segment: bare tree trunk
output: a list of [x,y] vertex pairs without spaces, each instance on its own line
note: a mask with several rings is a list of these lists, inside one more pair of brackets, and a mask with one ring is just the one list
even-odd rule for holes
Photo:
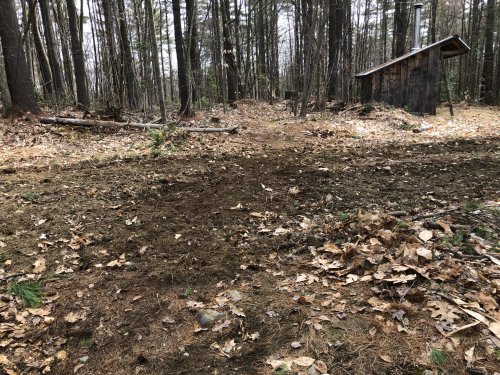
[[328,73],[328,100],[334,100],[336,95],[336,91],[339,60],[340,50],[342,39],[343,8],[342,0],[329,0],[329,41],[328,48],[329,52]]
[[10,112],[12,104],[10,93],[8,88],[8,84],[6,74],[4,61],[2,53],[1,42],[0,44],[0,117],[6,116]]
[[99,68],[99,55],[97,51],[98,47],[96,40],[95,24],[94,19],[93,13],[91,9],[90,0],[87,0],[87,6],[89,10],[89,15],[91,31],[93,44],[94,73],[95,89],[95,95],[94,97],[97,102],[100,96],[100,75],[101,71]]
[[401,56],[405,54],[406,39],[408,22],[408,3],[404,0],[395,0],[394,26],[393,37],[394,39],[393,58]]
[[[496,104],[500,106],[500,33],[497,33],[497,50],[496,71],[496,84],[495,88]],[[500,20],[500,13],[499,11],[499,17],[498,17]]]
[[50,10],[48,4],[48,0],[38,0],[39,2],[42,19],[43,26],[47,49],[47,53],[51,69],[52,76],[54,83],[54,88],[57,95],[64,95],[65,92],[64,87],[62,73],[57,55],[57,48],[53,34],[52,23],[50,15]]
[[134,65],[128,32],[128,26],[125,12],[124,1],[122,0],[117,1],[118,6],[120,31],[120,39],[122,58],[124,65],[124,76],[125,76],[127,92],[129,104],[131,110],[136,110],[139,104],[135,74],[134,69]]
[[307,113],[307,107],[311,90],[313,73],[312,75],[313,55],[313,44],[316,18],[317,18],[318,7],[317,3],[314,3],[315,0],[308,0],[306,4],[304,28],[305,42],[304,70],[303,87],[304,92],[303,93],[300,114],[301,117],[305,117]]
[[67,87],[66,93],[70,94],[72,98],[76,98],[75,92],[72,66],[71,59],[69,51],[69,39],[70,39],[67,25],[66,20],[67,16],[64,8],[64,4],[59,1],[52,2],[52,12],[54,16],[54,20],[58,26],[59,34],[59,38],[56,38],[56,45],[60,46],[62,54],[63,59],[62,60],[63,67],[66,86],[65,84],[66,89]]
[[436,41],[436,24],[438,5],[438,0],[431,0],[431,12],[430,31],[430,35],[431,43],[435,43]]
[[176,51],[177,56],[178,74],[179,93],[181,104],[180,114],[190,117],[195,115],[192,106],[189,87],[190,85],[190,78],[186,70],[185,51],[184,53],[183,42],[182,27],[180,9],[180,4],[179,0],[172,0],[172,4],[174,21],[174,32]]
[[113,102],[114,100],[118,100],[118,106],[121,106],[122,102],[121,93],[119,88],[117,68],[117,61],[115,52],[114,24],[113,19],[112,8],[110,0],[102,0],[102,12],[104,19],[105,34],[107,59],[105,58],[106,63],[104,67],[105,75],[111,75],[110,80],[112,87],[112,96],[109,101]]
[[191,71],[192,83],[192,97],[193,101],[197,101],[200,96],[201,80],[201,71],[200,54],[198,44],[197,10],[196,1],[192,0],[186,0],[186,21],[188,37],[188,48]]
[[69,28],[71,39],[71,44],[75,77],[76,88],[77,92],[77,106],[80,108],[88,108],[90,104],[86,82],[86,74],[84,56],[82,46],[82,42],[79,35],[77,19],[77,12],[74,0],[66,0],[67,6],[69,24]]
[[493,105],[495,101],[494,99],[493,86],[494,79],[493,75],[494,71],[494,52],[493,48],[494,24],[495,0],[488,0],[487,3],[486,13],[485,36],[484,59],[482,77],[482,82],[484,91],[482,97],[484,103],[487,104]]
[[226,66],[227,82],[227,96],[229,104],[233,103],[237,100],[238,82],[237,71],[235,61],[233,46],[230,33],[229,26],[230,19],[229,18],[229,0],[221,0],[221,8],[223,32],[223,39],[224,61]]
[[478,89],[479,85],[477,73],[477,66],[479,65],[478,56],[478,49],[480,33],[479,26],[479,6],[480,0],[473,0],[472,4],[470,30],[469,34],[470,40],[470,47],[471,49],[468,55],[469,59],[468,73],[468,89],[470,93],[472,99],[477,99]]
[[46,98],[51,96],[54,91],[52,76],[49,63],[48,58],[45,52],[41,36],[39,32],[37,19],[36,14],[36,0],[30,0],[29,5],[29,13],[28,18],[33,38],[33,40],[41,76],[41,81],[42,89]]
[[33,71],[34,73],[34,67],[33,63],[32,56],[31,40],[29,32],[29,27],[24,26],[29,24],[29,14],[28,5],[26,1],[21,1],[22,11],[22,24],[25,29],[23,37],[25,50],[26,52],[26,56],[28,68],[30,79],[35,84],[34,76]]
[[387,59],[388,55],[387,46],[388,22],[388,18],[387,14],[389,10],[389,0],[383,0],[382,7],[381,33],[382,45],[381,51],[382,57],[380,63],[384,63]]
[[[5,64],[6,77],[13,106],[19,109],[35,113],[40,112],[33,93],[33,86],[29,76],[28,68],[20,31],[19,29],[14,0],[2,0],[2,6],[0,6],[0,38],[2,45],[2,51]],[[8,97],[5,98],[7,103]]]
[[158,51],[158,45],[157,45],[153,11],[151,0],[145,0],[145,4],[146,10],[149,20],[149,34],[152,47],[153,66],[154,76],[155,77],[158,100],[160,108],[161,121],[164,125],[166,122],[166,117],[164,95],[163,91],[163,87],[160,70]]

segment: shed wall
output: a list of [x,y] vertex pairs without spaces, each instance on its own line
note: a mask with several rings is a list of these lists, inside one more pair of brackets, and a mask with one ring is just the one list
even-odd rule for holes
[[367,76],[361,78],[361,102],[377,101],[404,108],[411,112],[435,114],[439,95],[439,73],[440,47],[435,47],[424,51],[387,67],[374,72]]

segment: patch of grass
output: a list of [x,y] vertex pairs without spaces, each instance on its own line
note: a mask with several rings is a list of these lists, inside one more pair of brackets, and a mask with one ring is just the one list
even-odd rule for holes
[[17,296],[22,299],[23,302],[26,306],[31,308],[36,307],[42,304],[42,292],[43,286],[38,282],[17,282],[9,285],[8,290],[9,294]]
[[188,298],[193,292],[194,294],[194,289],[191,287],[187,287],[184,291],[184,292],[179,295],[179,298],[184,298],[182,299]]
[[162,147],[165,141],[165,131],[163,130],[150,130],[148,134],[149,138],[150,138],[150,142],[148,146],[151,150],[152,155],[155,156],[160,156],[161,154],[160,148]]
[[470,213],[477,210],[481,208],[481,204],[478,202],[473,201],[469,201],[467,202],[466,202],[462,205],[461,210],[466,213]]
[[496,238],[496,236],[495,232],[484,226],[480,226],[476,228],[475,227],[474,233],[480,237],[487,240],[492,240]]
[[10,258],[8,254],[3,252],[0,252],[0,262],[2,262],[9,259]]
[[464,239],[464,233],[460,231],[456,231],[458,232],[454,233],[453,237],[449,236],[445,236],[443,239],[443,243],[449,247],[457,247],[461,245],[463,243]]
[[348,219],[349,218],[349,214],[341,211],[338,211],[336,214],[337,219],[343,221]]
[[398,221],[393,228],[393,231],[401,231],[405,230],[409,228],[409,224],[403,221]]
[[158,130],[150,130],[148,134],[150,139],[150,144],[147,146],[150,148],[152,155],[156,157],[162,155],[162,149],[166,147],[169,152],[175,152],[175,146],[183,143],[189,135],[189,133],[172,125],[164,129]]
[[372,112],[375,108],[376,107],[372,104],[367,104],[363,106],[363,108],[359,111],[359,115],[362,116],[366,116]]
[[290,370],[286,368],[280,367],[279,367],[275,369],[274,372],[275,375],[287,375],[291,374]]
[[160,149],[152,149],[151,151],[151,155],[154,157],[158,157],[162,156],[162,153]]
[[399,129],[400,128],[401,130],[408,131],[415,129],[415,125],[410,123],[404,122],[400,125]]
[[430,354],[430,362],[438,366],[442,366],[448,363],[449,361],[448,356],[444,353],[441,351],[437,349],[432,349],[431,353]]
[[91,348],[94,343],[93,339],[91,338],[85,338],[80,341],[80,346],[86,348]]
[[129,271],[137,271],[138,269],[138,265],[136,263],[132,262],[127,266],[126,270]]
[[355,139],[363,139],[363,135],[356,133],[352,133],[348,135],[350,138]]
[[25,192],[21,194],[21,198],[22,198],[27,201],[33,202],[34,201],[38,198],[38,194],[35,192]]

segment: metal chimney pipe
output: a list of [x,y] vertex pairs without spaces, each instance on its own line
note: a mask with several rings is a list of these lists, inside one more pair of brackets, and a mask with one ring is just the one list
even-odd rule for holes
[[415,11],[415,24],[414,41],[414,45],[412,49],[411,48],[411,52],[414,52],[420,49],[420,39],[421,9],[423,5],[422,3],[417,3],[414,5]]

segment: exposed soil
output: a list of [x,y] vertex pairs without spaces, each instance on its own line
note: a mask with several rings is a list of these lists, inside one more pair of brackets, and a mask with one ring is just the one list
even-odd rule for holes
[[[385,118],[350,117],[337,127],[330,125],[331,118],[299,123],[274,108],[279,125],[270,118],[246,117],[240,135],[197,135],[160,157],[151,157],[146,134],[135,131],[113,131],[31,127],[23,140],[21,125],[4,123],[0,178],[0,238],[2,261],[8,260],[0,277],[15,274],[44,281],[44,301],[54,319],[21,333],[23,345],[2,344],[2,351],[17,367],[18,374],[40,373],[49,364],[53,374],[72,374],[75,368],[78,374],[270,374],[269,356],[303,354],[326,362],[330,374],[421,374],[426,370],[454,374],[465,372],[464,351],[475,344],[477,352],[484,349],[480,326],[465,335],[451,362],[441,366],[426,363],[422,356],[440,336],[428,312],[415,308],[407,313],[418,333],[412,335],[385,327],[384,319],[391,314],[367,310],[366,301],[372,294],[370,288],[357,283],[326,288],[360,311],[350,310],[341,316],[330,306],[315,306],[295,300],[293,295],[323,294],[320,283],[281,288],[279,271],[291,276],[311,272],[305,255],[310,247],[319,247],[342,236],[341,230],[320,236],[311,231],[297,232],[295,224],[314,217],[346,213],[404,211],[407,217],[459,207],[466,202],[498,202],[500,187],[500,118],[495,110],[475,109],[481,134],[459,128],[440,136],[435,122],[434,129],[413,133],[423,119],[410,117],[411,126],[388,125]],[[231,323],[216,333],[211,328],[196,332],[196,314],[201,305],[212,307],[218,297],[230,290],[238,290],[244,297],[233,305],[246,316],[224,309]],[[6,295],[7,279],[3,280],[0,322],[13,322],[7,311],[16,302]],[[490,374],[499,369],[498,355],[481,353],[480,367]],[[42,258],[47,262],[45,271],[30,277],[34,260]],[[43,359],[64,350],[68,358],[43,364]],[[449,128],[475,120],[461,114]],[[368,133],[383,123],[381,138]],[[314,327],[319,316],[327,316],[320,330]],[[232,339],[237,349],[221,354]],[[81,314],[75,322],[67,322],[68,313]],[[291,349],[290,342],[301,341],[300,349]],[[368,333],[373,326],[380,333],[374,338]],[[498,216],[489,223],[498,229]],[[0,329],[0,338],[8,339]]]

